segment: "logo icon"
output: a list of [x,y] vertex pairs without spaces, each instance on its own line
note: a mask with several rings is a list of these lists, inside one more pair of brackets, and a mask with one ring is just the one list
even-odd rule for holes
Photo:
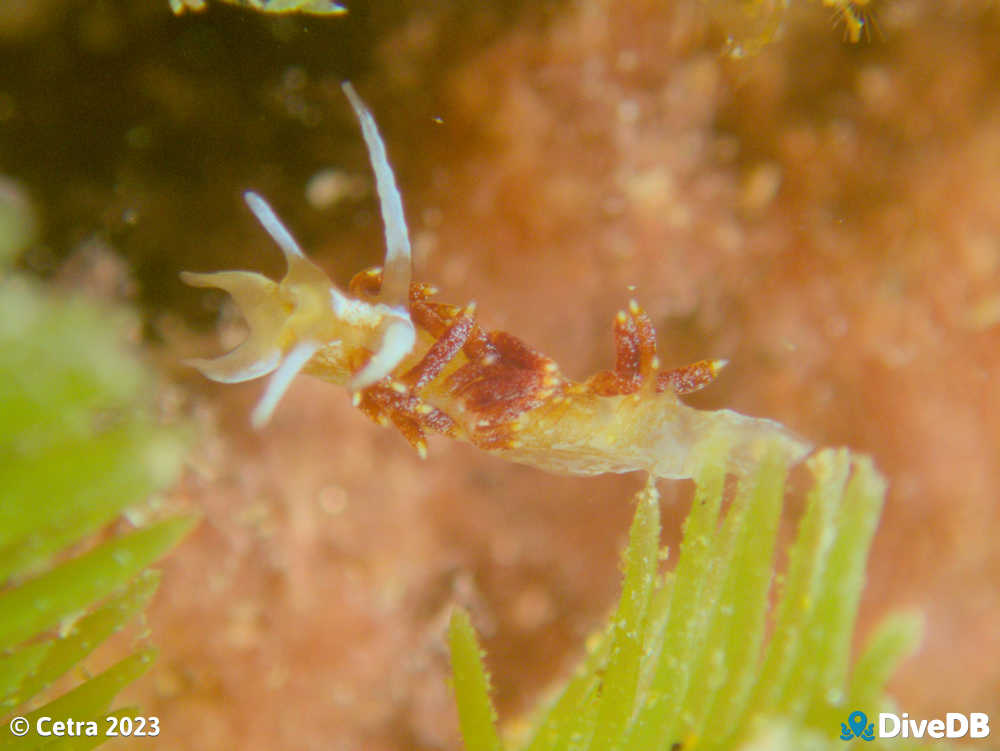
[[842,723],[841,739],[847,741],[855,737],[860,738],[866,741],[872,741],[874,738],[874,723],[869,724],[865,713],[860,711],[854,711],[848,717],[847,723]]

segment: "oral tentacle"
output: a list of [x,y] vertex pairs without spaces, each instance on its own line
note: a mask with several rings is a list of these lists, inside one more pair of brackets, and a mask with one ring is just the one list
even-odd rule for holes
[[344,82],[342,87],[359,120],[374,172],[384,225],[386,242],[386,253],[382,285],[379,300],[389,306],[407,310],[411,273],[411,249],[401,197],[395,181],[394,174],[388,161],[386,150],[373,117],[350,83]]
[[230,294],[247,323],[250,330],[248,341],[253,340],[267,341],[274,343],[281,329],[281,321],[286,313],[281,304],[278,291],[279,285],[261,274],[247,271],[221,271],[223,272],[204,273],[181,272],[181,279],[190,286],[219,289]]
[[378,349],[363,368],[354,376],[349,386],[352,391],[358,391],[377,382],[392,372],[413,348],[416,340],[415,328],[409,318],[398,317],[393,319],[386,327]]
[[280,400],[294,379],[317,351],[321,348],[321,344],[311,341],[303,341],[293,348],[273,373],[264,394],[253,411],[251,418],[252,426],[259,429],[267,423]]
[[209,359],[196,358],[184,360],[184,363],[199,370],[205,377],[220,383],[238,383],[262,377],[274,371],[281,363],[281,350],[276,347],[261,349],[250,342],[245,342],[234,350],[220,357]]
[[280,301],[277,284],[261,274],[244,271],[227,271],[211,273],[181,272],[181,280],[192,286],[220,289],[230,294],[247,323],[249,330],[248,336],[237,348],[222,356],[211,359],[193,359],[186,362],[213,380],[225,383],[237,383],[264,376],[277,368],[281,357],[279,339],[286,313]]

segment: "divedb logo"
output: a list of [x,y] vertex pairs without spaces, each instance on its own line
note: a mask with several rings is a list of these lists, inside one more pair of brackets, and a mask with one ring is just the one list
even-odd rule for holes
[[986,713],[947,713],[944,719],[910,719],[908,714],[879,713],[877,723],[869,723],[867,715],[863,712],[857,710],[850,713],[847,722],[841,724],[841,739],[847,741],[857,738],[870,742],[876,737],[885,739],[894,738],[959,738],[982,739],[990,736],[989,717]]

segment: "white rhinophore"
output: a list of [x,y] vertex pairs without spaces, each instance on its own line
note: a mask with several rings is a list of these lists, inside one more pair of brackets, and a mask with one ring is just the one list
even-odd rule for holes
[[379,299],[386,305],[407,309],[411,276],[411,248],[400,194],[374,119],[349,82],[343,82],[342,87],[358,117],[376,179],[376,186],[380,202],[384,225],[387,251],[383,268],[383,280]]
[[283,252],[288,270],[279,284],[255,272],[233,271],[210,273],[182,273],[182,280],[195,286],[220,288],[230,293],[245,317],[251,333],[234,351],[213,360],[197,359],[187,362],[213,380],[232,384],[272,374],[265,393],[251,415],[254,427],[264,426],[292,381],[320,351],[327,360],[343,349],[341,335],[356,338],[373,353],[364,366],[348,378],[347,387],[355,391],[371,386],[394,371],[412,350],[416,342],[416,332],[409,313],[408,300],[411,275],[411,249],[401,199],[382,139],[372,116],[349,83],[343,83],[344,90],[358,118],[375,175],[387,245],[381,290],[374,304],[349,297],[334,285],[320,267],[311,262],[268,203],[259,195],[249,190],[243,194],[248,207]]

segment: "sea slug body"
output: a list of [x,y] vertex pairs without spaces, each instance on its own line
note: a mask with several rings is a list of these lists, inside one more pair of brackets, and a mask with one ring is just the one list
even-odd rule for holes
[[697,471],[700,446],[719,436],[729,444],[735,472],[753,465],[767,451],[778,451],[789,465],[801,460],[811,448],[778,423],[725,410],[705,411],[687,406],[678,397],[709,385],[726,362],[707,359],[678,369],[661,369],[652,319],[633,301],[615,317],[615,366],[578,384],[564,376],[555,362],[507,332],[484,330],[477,321],[475,305],[459,307],[434,301],[435,288],[411,280],[411,252],[402,202],[375,120],[349,84],[343,88],[359,120],[374,172],[384,222],[387,251],[383,267],[360,272],[343,292],[305,254],[262,197],[247,191],[246,203],[283,252],[289,269],[280,283],[254,272],[183,273],[183,280],[195,286],[219,288],[231,294],[251,329],[241,346],[217,359],[189,361],[211,380],[232,383],[271,376],[251,419],[256,427],[264,426],[294,378],[302,372],[349,388],[354,405],[379,424],[393,424],[422,457],[427,455],[427,433],[443,434],[508,459],[550,471],[578,475],[644,470],[659,478],[689,478]]

